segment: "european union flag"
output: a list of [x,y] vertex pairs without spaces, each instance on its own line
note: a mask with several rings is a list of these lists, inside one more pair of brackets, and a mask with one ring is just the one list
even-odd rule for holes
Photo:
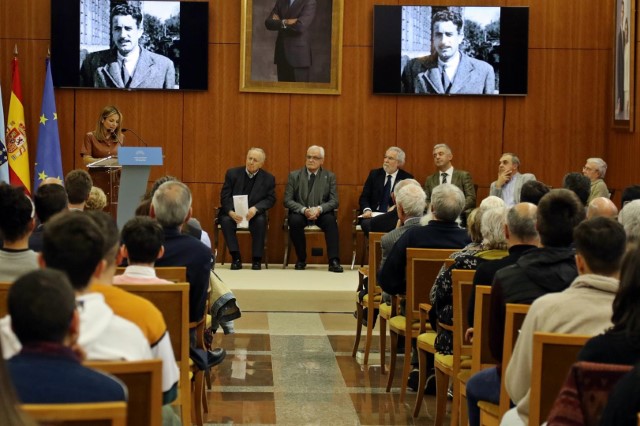
[[32,193],[35,193],[39,185],[48,177],[63,179],[64,176],[62,168],[60,145],[57,116],[49,57],[46,60],[46,73],[42,104],[41,113],[39,120],[39,129],[37,145],[37,151],[35,167],[34,183]]

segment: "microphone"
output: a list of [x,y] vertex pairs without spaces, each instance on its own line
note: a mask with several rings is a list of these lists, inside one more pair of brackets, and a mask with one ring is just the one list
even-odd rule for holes
[[148,147],[148,145],[141,136],[138,135],[134,130],[127,128],[123,128],[121,129],[123,133],[127,132],[131,132],[133,134],[143,143],[145,147]]

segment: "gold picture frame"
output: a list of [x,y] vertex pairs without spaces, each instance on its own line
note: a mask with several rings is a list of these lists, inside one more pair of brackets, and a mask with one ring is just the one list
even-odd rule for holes
[[[341,83],[344,0],[296,0],[289,6],[290,0],[242,0],[242,10],[240,74],[240,92],[254,92],[339,95],[341,90]],[[308,81],[279,81],[279,68],[276,64],[276,50],[279,46],[279,55],[293,55],[292,50],[296,48],[294,58],[310,58],[310,67],[302,69],[303,80],[308,76]],[[307,36],[304,40],[292,39],[293,43],[285,44],[285,37],[298,37],[295,32],[301,33],[301,29],[296,27],[296,23],[288,25],[296,12],[304,9],[305,17],[313,16],[305,29]],[[286,65],[282,65],[281,77],[286,79],[284,70]],[[281,10],[282,17],[274,13]],[[294,79],[299,77],[297,68]]]
[[634,131],[635,99],[634,95],[635,89],[635,28],[636,0],[614,0],[614,24],[613,80],[613,128],[630,132]]

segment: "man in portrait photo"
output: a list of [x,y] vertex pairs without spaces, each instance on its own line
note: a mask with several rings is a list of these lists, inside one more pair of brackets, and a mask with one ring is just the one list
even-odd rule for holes
[[618,4],[619,10],[619,20],[616,21],[616,59],[615,82],[615,119],[629,120],[629,58],[630,54],[629,49],[629,29],[628,14],[626,13],[624,0],[620,0]]
[[80,85],[86,87],[138,89],[171,89],[175,88],[175,71],[173,62],[165,56],[153,53],[138,44],[144,32],[142,12],[139,7],[131,4],[118,4],[112,8],[110,16],[111,48],[90,53],[86,57],[81,66],[80,73]]
[[265,21],[265,25],[268,30],[278,32],[275,48],[274,62],[277,66],[277,76],[279,82],[310,82],[310,70],[312,63],[312,54],[309,29],[316,15],[316,0],[276,0],[274,7]]
[[464,39],[464,23],[461,13],[455,10],[438,10],[431,18],[431,38],[433,51],[431,55],[413,58],[408,61],[402,73],[402,93],[451,94],[494,94],[495,86],[495,74],[492,66],[486,62],[471,57],[459,50],[460,46]]

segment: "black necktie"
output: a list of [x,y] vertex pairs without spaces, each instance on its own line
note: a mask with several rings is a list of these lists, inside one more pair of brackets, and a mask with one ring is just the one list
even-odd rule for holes
[[447,178],[448,174],[447,173],[443,173],[441,174],[442,178],[442,184],[446,184],[447,182]]
[[309,178],[308,187],[309,190],[308,194],[311,194],[313,187],[315,181],[316,175],[312,173]]
[[444,93],[449,93],[451,82],[446,71],[446,67],[442,66],[442,81],[443,85]]
[[129,73],[127,68],[126,67],[124,59],[122,62],[122,78],[124,85],[125,88],[128,88],[130,84],[131,77]]
[[379,211],[384,212],[388,211],[389,204],[391,185],[392,175],[387,175],[387,179],[383,189],[383,196],[379,206]]

